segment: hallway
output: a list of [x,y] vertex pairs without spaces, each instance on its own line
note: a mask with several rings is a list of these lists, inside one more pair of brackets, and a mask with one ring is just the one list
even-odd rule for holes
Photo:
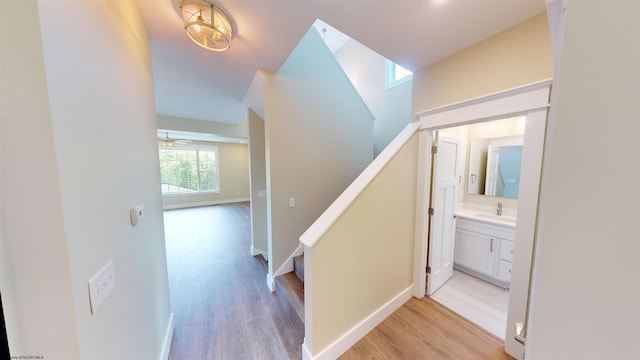
[[304,330],[303,326],[280,300],[276,294],[269,291],[266,285],[266,266],[259,258],[249,256],[250,238],[249,202],[189,209],[165,211],[164,216],[170,293],[172,309],[174,313],[175,329],[169,360],[228,359],[300,359]]

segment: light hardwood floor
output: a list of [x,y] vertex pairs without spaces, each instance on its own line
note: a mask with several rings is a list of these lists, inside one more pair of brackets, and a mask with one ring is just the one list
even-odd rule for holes
[[[248,202],[199,208],[167,211],[164,216],[170,291],[176,325],[169,360],[228,359],[300,359],[304,332],[304,327],[291,308],[283,303],[276,294],[270,293],[266,285],[265,263],[249,255],[250,235]],[[513,359],[504,353],[502,344],[498,339],[430,299],[417,299],[413,298],[345,353],[341,359],[459,359],[464,360]]]
[[250,242],[249,203],[240,203],[199,208],[165,211],[164,216],[170,293],[175,325],[169,360],[227,359],[300,359],[304,332],[303,326],[292,311],[275,294],[270,292],[266,284],[266,269],[263,262],[249,254]]
[[420,299],[412,298],[400,308],[346,352],[340,359],[345,360],[368,359],[382,359],[475,360],[512,360],[513,358],[504,352],[504,345],[499,339],[484,331],[465,319],[429,298]]
[[502,339],[505,337],[507,313],[509,298],[509,290],[495,285],[460,271],[454,269],[454,276],[436,291],[432,298],[443,305]]

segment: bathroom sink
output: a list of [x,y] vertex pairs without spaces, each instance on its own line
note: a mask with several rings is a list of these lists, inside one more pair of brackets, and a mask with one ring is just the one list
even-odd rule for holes
[[515,227],[516,221],[516,217],[510,216],[499,216],[493,213],[486,212],[467,209],[463,209],[456,212],[456,217],[471,219],[484,222],[507,226],[512,228]]
[[514,224],[516,223],[516,219],[515,217],[505,216],[499,216],[494,214],[477,212],[476,216],[487,219],[501,222],[505,222]]

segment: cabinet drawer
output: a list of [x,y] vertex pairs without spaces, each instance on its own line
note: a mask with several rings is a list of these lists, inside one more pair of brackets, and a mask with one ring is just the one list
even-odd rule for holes
[[502,260],[500,260],[498,268],[498,278],[503,281],[508,282],[510,282],[511,275],[512,263],[508,261]]
[[500,251],[500,259],[506,260],[511,262],[513,260],[514,242],[512,241],[505,240],[501,240]]

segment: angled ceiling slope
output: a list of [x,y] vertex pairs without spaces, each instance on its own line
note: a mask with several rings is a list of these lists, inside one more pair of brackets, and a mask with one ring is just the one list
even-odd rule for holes
[[306,1],[222,0],[214,2],[229,15],[235,27],[230,49],[222,54],[205,50],[192,43],[185,34],[179,10],[181,0],[135,0],[150,36],[156,99],[156,112],[164,115],[235,124],[247,117],[246,108],[241,101],[258,69],[274,72],[278,69],[316,19],[322,20],[385,57],[413,71],[420,69],[545,11],[543,0],[478,0],[472,1],[450,0],[433,0],[415,1],[381,0],[366,2],[355,0],[329,1],[313,0]]

